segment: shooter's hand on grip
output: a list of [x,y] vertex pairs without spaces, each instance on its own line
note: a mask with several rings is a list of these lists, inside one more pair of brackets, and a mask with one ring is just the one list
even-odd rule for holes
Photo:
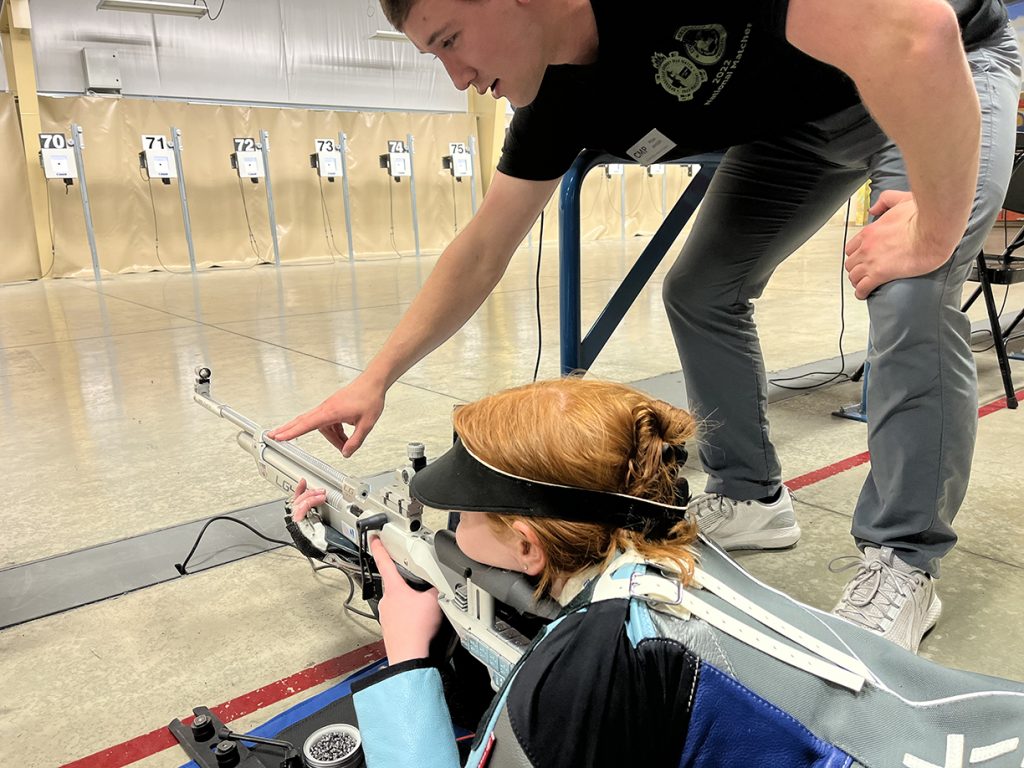
[[[347,458],[358,449],[381,415],[384,406],[386,389],[360,376],[348,385],[338,390],[313,409],[301,414],[282,426],[269,431],[269,438],[279,441],[287,441],[316,429]],[[353,426],[351,434],[346,433],[345,424]]]
[[433,588],[422,592],[414,590],[405,581],[379,538],[372,538],[370,548],[383,582],[383,596],[378,606],[379,618],[389,663],[393,665],[403,661],[428,657],[432,638],[437,634],[442,622],[442,614],[438,601],[438,591]]

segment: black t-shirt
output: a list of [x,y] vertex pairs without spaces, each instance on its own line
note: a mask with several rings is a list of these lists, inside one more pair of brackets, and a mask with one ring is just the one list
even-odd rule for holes
[[966,50],[972,50],[1004,27],[1009,21],[1003,0],[947,0],[955,10],[958,17]]
[[[722,0],[712,3],[651,1],[592,0],[599,38],[598,60],[593,64],[549,66],[535,100],[514,114],[497,169],[506,174],[531,181],[559,178],[583,148],[600,149],[647,164],[723,148],[767,137],[788,127],[830,115],[860,101],[852,81],[839,70],[805,55],[785,40],[788,0]],[[950,0],[958,15],[968,50],[993,34],[1008,22],[1002,0]]]

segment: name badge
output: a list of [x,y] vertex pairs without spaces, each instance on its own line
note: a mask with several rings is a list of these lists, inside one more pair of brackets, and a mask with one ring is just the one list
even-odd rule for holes
[[629,156],[642,165],[648,166],[657,161],[677,146],[676,144],[658,130],[654,128],[628,150]]

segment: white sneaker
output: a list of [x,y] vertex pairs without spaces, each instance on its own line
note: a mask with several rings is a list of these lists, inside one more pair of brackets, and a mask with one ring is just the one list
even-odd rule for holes
[[718,494],[704,494],[694,497],[688,507],[688,513],[697,524],[700,531],[726,550],[750,550],[780,549],[793,546],[800,539],[801,531],[796,521],[790,491],[783,485],[778,499],[768,505],[757,500],[737,501]]
[[[828,567],[835,573],[857,565],[857,572],[847,585],[833,613],[857,625],[874,632],[911,651],[916,653],[923,637],[938,621],[942,607],[932,579],[927,573],[904,562],[888,547],[866,547],[862,558],[847,556],[834,559]],[[840,568],[832,567],[836,562],[852,557],[856,561]]]

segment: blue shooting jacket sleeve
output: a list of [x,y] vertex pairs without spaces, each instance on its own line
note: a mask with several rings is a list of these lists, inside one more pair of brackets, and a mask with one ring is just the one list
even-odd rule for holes
[[362,739],[367,768],[458,768],[460,764],[453,726],[444,696],[440,674],[425,658],[401,663],[388,668],[358,684],[353,698]]

